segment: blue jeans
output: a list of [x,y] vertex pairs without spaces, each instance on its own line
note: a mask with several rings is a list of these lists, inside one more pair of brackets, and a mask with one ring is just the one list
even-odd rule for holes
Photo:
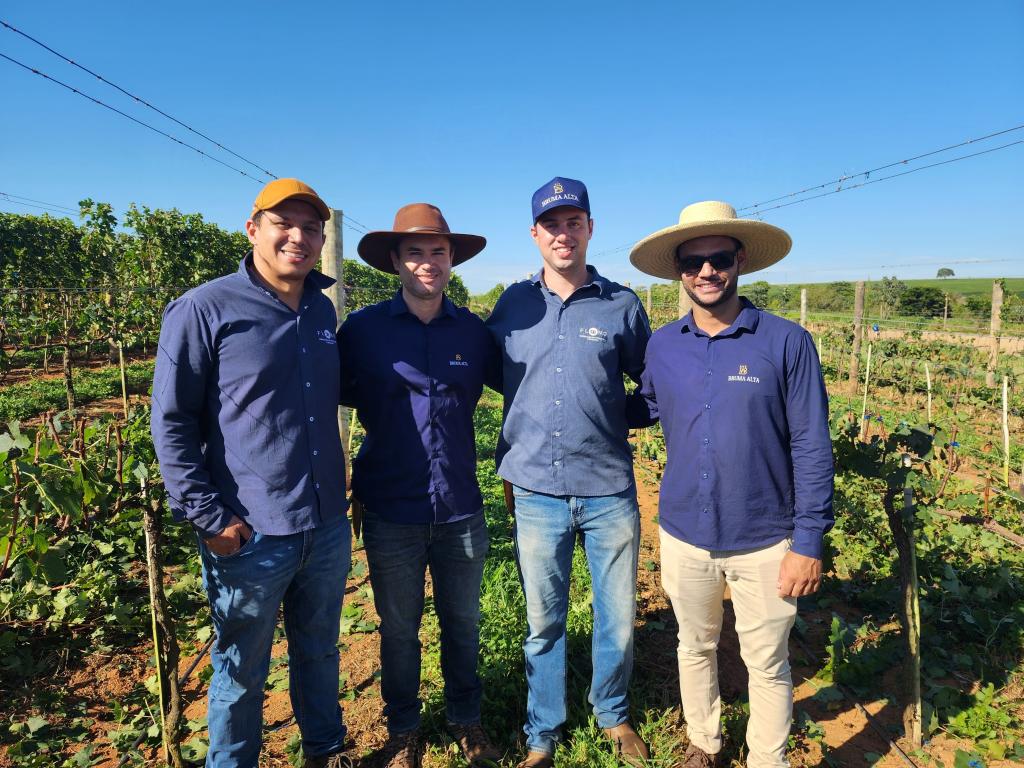
[[206,768],[257,768],[262,741],[262,716],[264,693],[279,608],[283,602],[289,658],[289,689],[293,710],[302,735],[304,754],[315,757],[342,749],[346,733],[338,700],[339,678],[339,654],[337,644],[344,587],[351,559],[351,534],[347,518],[341,515],[319,528],[285,536],[263,535],[256,531],[236,554],[218,557],[200,542],[203,580],[209,599],[216,638],[210,654],[214,672],[208,691],[208,720],[210,744],[206,760]]
[[418,634],[424,607],[424,584],[426,568],[430,569],[433,585],[433,598],[440,626],[441,659],[447,720],[463,724],[479,723],[482,686],[477,673],[479,643],[480,587],[489,541],[483,514],[446,524],[393,524],[367,508],[364,512],[363,537],[377,612],[380,618],[382,695],[389,733],[397,734],[417,729],[420,722],[420,643]]
[[592,497],[551,496],[515,486],[514,491],[516,505],[514,534],[516,553],[526,601],[528,627],[524,647],[528,691],[527,721],[524,727],[529,750],[553,755],[566,717],[566,629],[572,556],[577,535],[581,536],[591,575],[593,596],[592,679],[589,699],[600,728],[610,728],[628,720],[628,687],[632,668],[637,564],[639,541],[639,513],[634,486],[616,495]]

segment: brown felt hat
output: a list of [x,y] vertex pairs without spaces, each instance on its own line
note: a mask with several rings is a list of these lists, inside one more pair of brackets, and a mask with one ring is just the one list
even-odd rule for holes
[[450,241],[453,252],[452,267],[464,262],[483,251],[487,240],[482,236],[470,234],[452,233],[439,208],[428,203],[414,203],[402,207],[396,214],[392,230],[370,232],[361,239],[356,249],[363,260],[380,271],[397,274],[390,257],[390,252],[397,249],[398,244],[402,237],[413,235],[427,235],[438,234],[446,236]]

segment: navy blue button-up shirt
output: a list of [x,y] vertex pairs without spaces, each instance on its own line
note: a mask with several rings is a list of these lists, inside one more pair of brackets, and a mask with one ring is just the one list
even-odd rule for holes
[[482,512],[482,499],[476,477],[476,453],[473,415],[485,382],[496,382],[497,351],[481,320],[465,308],[458,308],[444,296],[441,314],[426,325],[411,313],[399,291],[393,299],[370,306],[349,315],[337,333],[342,372],[341,399],[344,405],[354,406],[367,435],[353,463],[352,494],[377,515],[395,523],[418,524],[453,522]]
[[594,268],[587,266],[592,280],[564,300],[544,286],[541,273],[506,288],[486,323],[503,352],[504,418],[496,454],[499,475],[517,486],[551,495],[599,496],[619,493],[633,485],[632,455],[627,440],[624,373],[639,382],[650,326],[641,302],[631,290],[600,276]]
[[194,288],[169,304],[164,312],[153,384],[151,431],[174,517],[190,521],[204,537],[218,534],[235,514],[260,533],[283,535],[314,528],[346,513],[344,460],[337,422],[339,374],[335,334],[336,316],[332,303],[321,291],[335,281],[315,271],[307,276],[299,312],[293,311],[251,275],[251,254],[241,261],[238,272]]
[[742,310],[733,325],[711,338],[696,326],[691,314],[656,331],[648,345],[642,392],[652,416],[660,416],[667,447],[667,462],[660,493],[659,522],[670,535],[703,549],[728,551],[768,546],[792,535],[794,552],[820,559],[823,535],[833,524],[833,462],[828,423],[827,398],[812,337],[798,325],[759,310],[744,298]]

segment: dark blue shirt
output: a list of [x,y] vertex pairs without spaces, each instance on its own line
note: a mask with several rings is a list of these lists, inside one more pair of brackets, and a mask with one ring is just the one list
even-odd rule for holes
[[335,281],[315,271],[307,276],[298,313],[292,310],[251,275],[251,254],[242,260],[237,272],[196,287],[168,305],[164,313],[153,385],[151,431],[174,517],[190,521],[205,537],[220,533],[234,514],[263,534],[283,535],[314,528],[346,513],[344,460],[337,422],[339,370],[335,336],[336,316],[333,305],[321,291]]
[[529,280],[510,285],[500,297],[486,324],[503,351],[504,418],[496,454],[499,475],[517,486],[551,495],[599,496],[624,492],[634,481],[626,420],[624,373],[639,382],[650,328],[642,303],[631,290],[606,279],[588,265],[591,281],[563,300],[543,284],[541,271]]
[[342,370],[341,401],[355,408],[367,435],[353,463],[352,494],[377,515],[395,523],[418,524],[453,522],[482,512],[482,499],[476,477],[476,454],[473,415],[485,382],[496,379],[497,352],[481,320],[465,308],[458,308],[444,296],[441,315],[426,324],[410,313],[400,291],[393,299],[370,306],[349,315],[337,333]]
[[667,463],[660,492],[659,521],[668,533],[701,549],[728,551],[768,546],[792,535],[794,552],[820,559],[823,535],[833,524],[833,462],[828,422],[827,398],[812,337],[798,325],[759,310],[744,298],[741,312],[733,324],[712,338],[695,326],[692,314],[655,331],[648,346],[642,392],[652,416],[660,416],[667,447]]

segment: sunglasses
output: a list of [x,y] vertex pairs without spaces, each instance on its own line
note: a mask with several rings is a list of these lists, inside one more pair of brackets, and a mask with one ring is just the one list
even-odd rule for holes
[[736,261],[737,251],[721,251],[710,254],[681,257],[677,257],[677,263],[681,273],[688,275],[696,275],[701,271],[705,262],[709,262],[715,271],[723,271],[732,268]]

